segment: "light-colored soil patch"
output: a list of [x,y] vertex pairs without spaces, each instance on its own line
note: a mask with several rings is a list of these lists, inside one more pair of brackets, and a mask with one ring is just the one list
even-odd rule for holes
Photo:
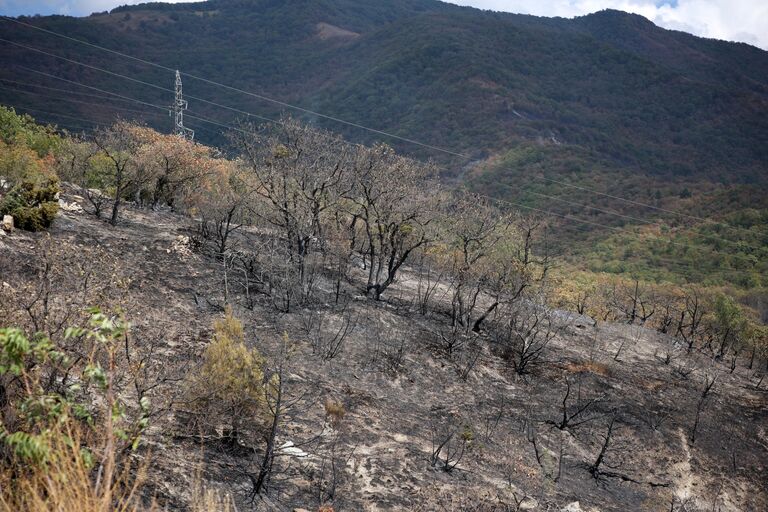
[[316,25],[317,29],[317,35],[321,40],[340,39],[353,39],[359,37],[360,34],[340,27],[323,22],[321,22]]

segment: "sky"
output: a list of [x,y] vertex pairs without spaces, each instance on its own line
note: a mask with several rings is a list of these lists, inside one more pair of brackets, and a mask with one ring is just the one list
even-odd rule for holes
[[[608,8],[617,9],[642,15],[662,27],[689,32],[704,37],[745,42],[768,50],[768,0],[527,0],[449,0],[453,3],[494,10],[548,16],[572,17],[587,14]],[[95,12],[108,10],[119,5],[141,3],[147,0],[0,0],[0,14],[15,16],[39,14],[63,14],[75,16],[83,16]],[[161,0],[174,3],[182,0]]]

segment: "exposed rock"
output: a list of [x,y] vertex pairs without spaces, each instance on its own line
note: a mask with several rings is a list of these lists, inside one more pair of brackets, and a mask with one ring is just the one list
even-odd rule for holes
[[76,213],[81,213],[85,210],[76,202],[69,203],[59,198],[58,202],[60,210]]
[[567,504],[560,512],[601,512],[598,508],[593,507],[588,509],[583,509],[578,501]]
[[306,452],[295,446],[295,445],[292,441],[288,441],[281,445],[278,449],[279,452],[286,455],[301,458],[309,457],[311,455]]
[[2,220],[2,224],[0,226],[2,230],[9,233],[13,232],[14,226],[14,220],[12,216],[10,215],[4,215]]

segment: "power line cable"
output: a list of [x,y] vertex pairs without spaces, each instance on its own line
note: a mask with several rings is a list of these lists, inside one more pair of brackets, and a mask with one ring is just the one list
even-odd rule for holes
[[[163,115],[159,113],[114,107],[107,105],[86,102],[75,100],[68,98],[54,98],[59,101],[72,102],[89,105],[104,107],[114,109],[123,110],[136,113],[140,113],[145,115],[158,116]],[[50,115],[60,117],[66,115],[59,113],[46,111],[37,109],[23,105],[16,104],[15,107],[22,110],[34,111],[39,112],[45,115]],[[87,122],[91,128],[95,125],[100,125],[106,122],[102,121],[97,121],[92,119],[78,118],[67,116],[82,121]],[[205,131],[214,132],[210,127],[200,126],[196,126],[196,128]],[[56,125],[62,126],[63,124],[56,121]],[[17,90],[17,92],[27,92],[23,91]],[[5,88],[1,84],[0,88]]]
[[[640,260],[646,260],[646,263],[655,262],[664,263],[667,267],[670,266],[687,269],[701,269],[703,265],[690,263],[679,260],[666,259],[652,254],[646,257],[640,256]],[[727,269],[718,269],[717,272],[724,273],[731,273],[735,272],[744,274],[753,275],[758,269],[754,267],[754,262],[747,265],[739,265],[742,266],[751,266],[754,268],[748,269],[731,268]],[[580,226],[570,226],[561,224],[557,228],[564,231],[581,231],[586,233],[590,232]],[[622,264],[636,265],[641,264],[635,260],[624,260]],[[634,239],[639,242],[644,242],[645,238],[641,238],[641,234],[638,234]],[[574,257],[579,256],[576,254],[570,254],[565,257]],[[713,264],[718,264],[717,260],[712,260]],[[734,255],[728,255],[725,257],[731,257]],[[742,260],[737,259],[737,261],[745,262]],[[661,240],[657,238],[656,241]]]
[[[387,136],[399,139],[442,152],[468,159],[469,155],[458,153],[414,140],[402,138],[396,135],[327,115],[274,99],[263,95],[257,94],[188,73],[182,71],[182,75],[210,84],[255,97],[262,100],[272,102],[288,108],[296,109],[307,113]],[[176,72],[172,68],[99,45],[27,23],[7,16],[0,15],[0,19],[11,22],[58,37],[97,49],[150,66],[169,71]],[[708,222],[722,223],[682,212],[671,210],[605,193],[588,188],[581,187],[542,176],[539,178],[572,188],[587,191],[632,204],[672,214],[679,215],[701,221]]]
[[[568,215],[564,215],[549,211],[485,195],[472,192],[476,195],[498,203],[507,204],[514,206],[518,208],[527,209],[541,213],[560,217],[568,221],[572,221],[581,224],[588,224],[602,227],[613,230],[624,231],[619,228],[581,219]],[[24,106],[20,106],[21,109],[41,113],[47,115],[80,121],[92,126],[101,124],[101,121],[72,116],[64,114],[36,109]],[[699,267],[674,260],[664,260],[660,258],[652,258],[658,261],[664,262],[675,266],[679,269],[690,269]],[[744,274],[748,275],[752,275],[752,271],[737,269],[727,269],[720,271],[721,274],[740,275]],[[638,233],[626,232],[642,242],[643,240]],[[634,262],[626,262],[627,265],[634,265],[639,264]],[[571,226],[576,230],[579,226]],[[656,239],[663,243],[663,240]]]
[[[568,221],[572,221],[581,224],[588,224],[602,227],[613,230],[624,231],[619,228],[581,219],[568,215],[564,215],[549,211],[509,201],[478,193],[471,192],[476,195],[498,203],[507,204],[520,208],[527,209],[541,213],[560,217]],[[93,120],[74,116],[27,107],[22,105],[18,108],[25,110],[52,116],[65,118],[83,122],[89,125],[101,125],[102,121]],[[659,261],[676,266],[679,270],[681,268],[690,269],[699,267],[674,260],[666,260],[659,258],[653,258]],[[733,275],[738,274],[743,274],[752,275],[751,271],[738,269],[725,269],[720,272]],[[643,241],[639,234],[628,232],[626,233],[636,237],[638,241]],[[635,264],[632,262],[625,262],[629,265]],[[663,243],[663,240],[657,239]]]
[[[159,109],[167,112],[169,108],[126,96],[82,83],[23,66],[18,67],[30,72],[83,87],[130,101]],[[251,135],[255,135],[253,132],[230,126],[204,117],[199,115],[185,114],[191,118],[221,127],[238,131]]]
[[[525,192],[538,196],[566,204],[583,208],[589,210],[600,212],[604,214],[614,216],[619,218],[631,220],[642,225],[656,225],[656,222],[651,221],[628,215],[581,203],[559,197],[538,192],[531,190]],[[741,242],[727,239],[714,235],[702,233],[695,233],[694,236],[701,238],[720,242],[734,246],[739,246]],[[746,242],[747,247],[757,250],[758,248]]]
[[107,104],[90,102],[68,98],[57,97],[42,93],[15,88],[10,88],[0,83],[0,89],[16,92],[22,94],[40,96],[61,101],[91,106],[102,107],[111,110],[115,110],[133,113],[137,113],[152,116],[161,116],[160,112],[152,112],[144,110],[132,109],[118,107]]
[[[505,203],[521,208],[527,209],[541,213],[556,216],[565,219],[605,228],[617,232],[628,234],[631,236],[639,236],[634,233],[624,228],[578,218],[574,217],[570,214],[562,214],[548,210],[533,207],[503,199],[497,198],[470,190],[465,187],[461,190],[498,202]],[[537,193],[537,194],[551,199],[560,200],[572,204],[587,208],[595,209],[606,213],[610,212],[579,203],[572,202],[555,197]],[[690,245],[674,241],[670,239],[665,239],[666,243],[679,246],[690,249]],[[736,245],[738,243],[717,237],[714,238],[724,242]],[[714,254],[720,254],[716,249],[706,249]],[[653,236],[658,240],[662,240],[659,236]],[[612,214],[621,217],[626,217],[620,214]],[[710,235],[697,235],[699,236],[710,237]],[[645,224],[652,225],[652,223],[646,221]]]
[[[469,155],[459,153],[376,129],[308,109],[272,98],[191,74],[192,73],[180,72],[184,76],[233,91],[251,96],[261,100],[270,102],[354,127],[414,144],[451,155],[469,159]],[[631,204],[708,223],[725,226],[734,229],[744,230],[744,228],[678,211],[659,207],[645,203],[598,191],[592,188],[582,187],[542,176],[535,177],[571,188],[585,191]],[[150,66],[168,71],[176,71],[171,68],[154,62],[143,59],[99,45],[71,37],[64,34],[26,23],[16,19],[0,15],[0,18],[36,30],[100,50]]]
[[16,108],[27,111],[36,112],[45,115],[65,118],[83,122],[93,125],[101,126],[105,121],[96,121],[91,119],[87,119],[75,116],[47,111],[24,106],[25,105],[20,105]]
[[[464,158],[469,158],[469,155],[463,154],[384,131],[311,110],[263,95],[244,90],[185,72],[181,72],[181,75],[206,83],[251,96],[261,100],[282,106],[353,127],[437,151]],[[0,15],[0,19],[9,21],[53,35],[98,49],[151,66],[168,71],[174,72],[177,70],[147,60],[136,57],[85,41],[29,24],[20,21],[9,17]]]
[[[40,49],[25,45],[2,38],[0,38],[0,41],[14,45],[30,51],[32,51],[78,65],[113,76],[131,81],[138,84],[166,92],[174,93],[175,91],[172,89],[138,79],[75,60],[48,52]],[[187,94],[184,97],[197,101],[259,119],[268,122],[279,123],[279,121],[239,109]]]
[[[354,123],[350,123],[330,116],[327,116],[292,105],[258,95],[254,93],[215,82],[207,79],[184,73],[184,75],[232,90],[257,97],[263,99],[274,101],[284,106],[292,108],[297,108],[303,111],[355,126],[360,128],[390,136],[398,137],[397,136],[383,132]],[[151,87],[165,91],[170,91],[170,90],[154,84],[116,73],[60,56],[18,43],[0,38],[0,40],[29,50],[34,51],[77,64]],[[559,197],[533,192],[535,194],[582,207],[599,211],[608,214],[632,219],[639,222],[649,224],[649,222],[621,214],[565,200]],[[173,70],[164,66],[140,59],[105,48],[49,31],[42,29],[44,31],[91,46],[148,64],[171,71]],[[568,215],[564,215],[558,214],[549,210],[533,209],[545,214],[558,216],[570,220],[603,227],[614,230],[627,231],[616,227],[575,218]],[[468,156],[426,144],[410,139],[406,140],[411,142],[440,151],[457,156],[468,158]],[[201,98],[193,98],[219,107],[237,111],[246,115],[254,115],[254,114],[236,109],[223,105],[210,102]],[[200,117],[198,119],[226,128],[244,131],[235,127]],[[624,201],[624,199],[619,197],[601,193],[582,187],[572,186],[578,188]],[[646,205],[636,201],[626,200],[636,205],[652,207],[651,205]],[[507,202],[521,208],[532,208],[517,203]],[[657,207],[653,207],[672,214],[676,214],[680,213],[670,210],[664,210]],[[708,219],[687,215],[691,217],[709,222],[715,222]],[[543,178],[568,186],[572,185],[547,178]],[[725,239],[719,239],[728,243],[736,243]],[[35,28],[40,28],[36,27],[20,22],[21,24]],[[102,91],[108,94],[120,96],[107,91]],[[683,245],[670,240],[668,243]],[[162,108],[145,102],[141,102],[158,108]],[[85,87],[89,87],[82,84],[77,84]],[[275,122],[274,120],[268,119],[268,121]],[[59,77],[54,77],[59,79],[66,80]],[[195,118],[196,116],[191,115],[189,116]],[[131,99],[131,101],[141,101]],[[10,19],[9,21],[18,21]],[[1,17],[5,19],[9,18]]]
[[81,96],[84,96],[91,99],[104,99],[112,101],[129,101],[124,99],[95,95],[89,92],[84,92],[74,91],[70,89],[66,89],[51,87],[43,85],[26,82],[23,82],[0,77],[0,82],[4,82],[16,85],[37,88]]
[[[634,237],[638,236],[634,233],[622,228],[577,218],[570,215],[565,215],[543,209],[531,207],[510,201],[502,200],[504,202],[515,206],[519,208],[523,208],[581,223],[588,224],[605,228],[618,232],[626,233]],[[164,107],[146,102],[115,93],[67,79],[21,66],[24,69],[53,78],[61,80],[104,93],[132,101],[163,110],[168,110]],[[230,129],[253,135],[252,133],[233,126],[205,118],[192,114],[187,114],[190,118],[200,120],[223,128]],[[667,239],[667,243],[684,247],[688,247],[688,245],[677,242]],[[108,72],[109,74],[135,81],[129,77],[119,74]],[[551,199],[561,200],[553,196],[537,193]],[[142,81],[137,81],[148,84],[156,88],[163,89],[163,88],[154,84],[150,84]],[[71,59],[65,59],[78,65],[80,63]],[[582,207],[589,208],[589,206],[575,203]],[[709,250],[713,253],[718,253],[719,251],[713,250]],[[98,67],[93,69],[101,70]],[[0,41],[5,41],[1,37]]]
[[[15,107],[23,111],[37,112],[44,115],[58,117],[66,118],[86,123],[88,124],[84,126],[80,124],[79,128],[86,127],[101,126],[112,122],[112,120],[108,121],[102,121],[69,115],[61,113],[38,109],[24,105],[17,105]],[[210,128],[202,127],[203,130],[210,130]],[[60,101],[71,101],[73,100],[63,99]],[[56,122],[55,125],[62,125],[62,123]]]
[[699,221],[708,223],[721,224],[736,229],[744,229],[741,228],[709,219],[682,212],[667,209],[629,199],[624,198],[595,190],[590,188],[575,185],[543,176],[537,176],[537,178],[564,186],[575,189],[589,192],[598,195],[621,201],[631,204],[659,211],[666,213],[678,215]]
[[[0,41],[12,44],[28,50],[40,53],[91,69],[147,86],[166,92],[174,92],[173,90],[158,85],[94,66],[72,59],[67,58],[26,45],[0,38]],[[644,224],[653,224],[649,221],[584,204],[571,201],[559,197],[533,191],[528,192],[542,197],[587,209],[635,221]],[[249,116],[253,115],[269,122],[275,122],[273,119],[266,118],[244,111],[192,96],[186,95],[191,99],[207,103],[219,107],[235,111]],[[730,244],[737,245],[738,242],[730,241],[714,235],[698,235]],[[219,126],[225,126],[221,123]]]

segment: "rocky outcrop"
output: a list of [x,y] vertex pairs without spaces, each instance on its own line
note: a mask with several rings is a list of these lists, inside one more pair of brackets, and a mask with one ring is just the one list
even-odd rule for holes
[[0,227],[3,231],[8,233],[12,233],[14,229],[14,218],[10,215],[4,215]]

